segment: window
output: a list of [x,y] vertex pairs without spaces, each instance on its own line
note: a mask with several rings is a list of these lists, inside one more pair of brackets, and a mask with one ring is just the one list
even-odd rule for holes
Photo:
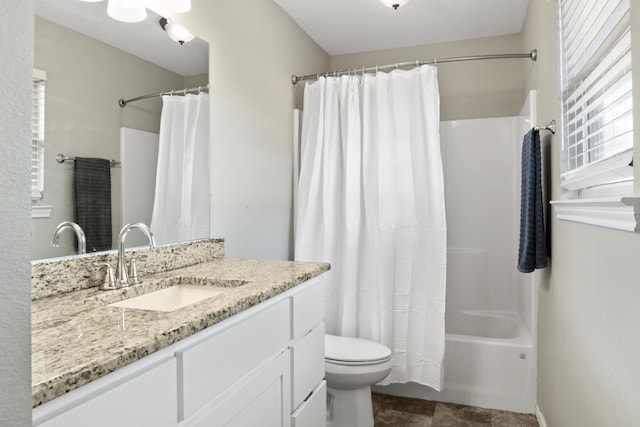
[[633,141],[631,46],[629,0],[560,0],[560,48],[563,133],[561,164],[561,187],[566,190],[580,190],[590,187],[633,179],[632,157]]
[[44,179],[43,178],[44,172],[43,168],[44,154],[44,125],[45,103],[45,89],[46,73],[41,70],[33,69],[33,75],[32,98],[32,143],[31,166],[31,196],[33,200],[41,199],[43,190]]

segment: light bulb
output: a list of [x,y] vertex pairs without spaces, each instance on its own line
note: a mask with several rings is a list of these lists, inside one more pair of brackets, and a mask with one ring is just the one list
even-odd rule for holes
[[401,6],[405,5],[410,0],[380,0],[382,4],[383,4],[388,7],[390,7],[396,10]]
[[147,16],[146,8],[143,0],[109,0],[108,3],[107,12],[110,17],[116,20],[123,22],[132,23],[144,21]]
[[163,12],[164,14],[169,13],[182,13],[187,12],[191,10],[191,0],[147,0],[146,3],[149,8],[154,10]]
[[175,41],[181,45],[190,41],[194,39],[194,34],[190,33],[186,28],[172,21],[165,18],[160,19],[160,24],[167,33],[170,38]]

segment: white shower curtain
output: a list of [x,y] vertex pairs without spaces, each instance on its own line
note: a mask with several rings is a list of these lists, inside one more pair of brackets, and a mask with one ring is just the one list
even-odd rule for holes
[[446,228],[444,204],[444,190],[439,131],[439,98],[436,67],[423,66],[409,71],[397,70],[387,74],[322,78],[305,88],[295,246],[296,261],[330,261],[331,267],[326,298],[326,323],[327,333],[373,340],[389,346],[393,350],[394,366],[384,383],[418,382],[440,391],[445,339],[444,321],[446,260]]
[[156,186],[152,217],[150,228],[159,244],[190,240],[209,237],[209,94],[189,94],[185,96],[162,96],[163,105],[160,128],[158,161],[156,175]]

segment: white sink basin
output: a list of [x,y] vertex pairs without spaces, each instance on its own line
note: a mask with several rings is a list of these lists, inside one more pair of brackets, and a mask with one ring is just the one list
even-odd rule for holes
[[207,286],[187,285],[176,285],[163,289],[109,304],[108,306],[168,312],[211,298],[224,294],[224,289]]

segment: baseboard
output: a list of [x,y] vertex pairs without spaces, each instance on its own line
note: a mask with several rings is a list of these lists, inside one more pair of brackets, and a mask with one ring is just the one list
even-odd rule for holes
[[536,405],[536,409],[535,413],[538,423],[540,427],[548,427],[545,418],[539,405]]

